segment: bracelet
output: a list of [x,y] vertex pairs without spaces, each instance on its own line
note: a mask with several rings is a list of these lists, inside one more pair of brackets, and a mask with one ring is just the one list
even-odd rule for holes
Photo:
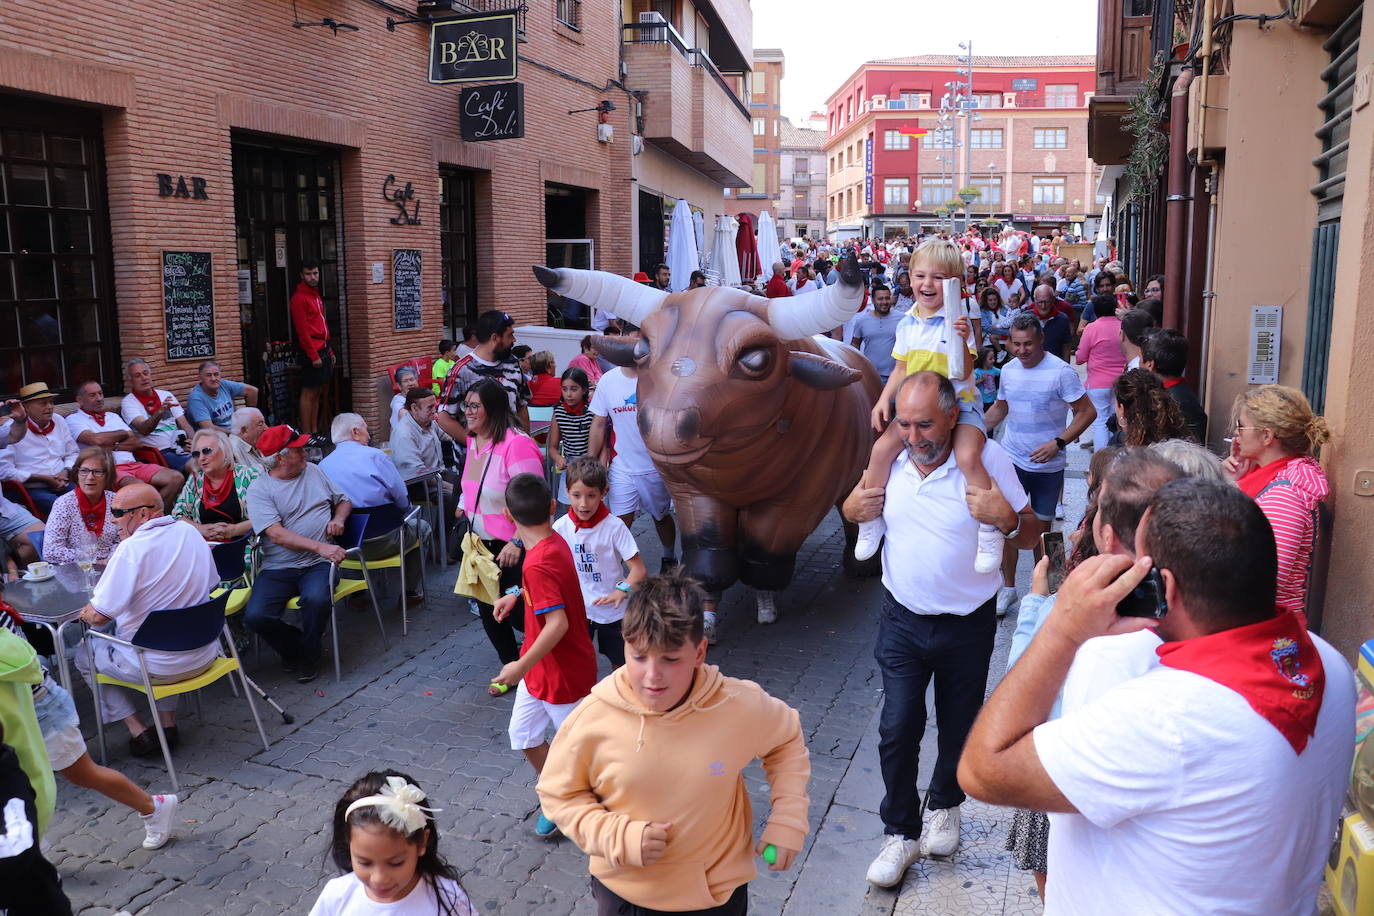
[[1021,527],[1020,515],[1018,513],[1017,523],[1013,530],[1004,534],[1003,537],[1007,540],[1013,540],[1019,535]]
[[507,542],[523,550],[525,546],[522,540],[517,537],[513,537]]
[[514,585],[505,590],[504,595],[509,596],[520,596],[522,591],[521,587],[517,585]]
[[616,583],[615,589],[620,591],[628,595],[632,592],[632,587],[628,581],[623,580]]

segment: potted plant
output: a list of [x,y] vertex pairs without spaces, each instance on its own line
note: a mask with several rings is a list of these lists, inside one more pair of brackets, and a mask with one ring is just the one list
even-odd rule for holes
[[997,228],[1001,226],[1001,221],[993,217],[989,217],[981,220],[981,226],[988,228]]
[[971,186],[964,186],[957,191],[957,196],[966,203],[970,203],[978,198],[980,193],[978,188]]
[[935,208],[933,212],[937,217],[944,218],[948,217],[952,211],[950,207],[946,205],[942,205]]

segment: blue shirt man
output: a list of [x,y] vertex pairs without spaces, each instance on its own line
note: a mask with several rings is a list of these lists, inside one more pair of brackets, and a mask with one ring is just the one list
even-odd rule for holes
[[332,453],[320,461],[319,467],[353,504],[355,511],[365,511],[370,508],[392,506],[404,513],[410,506],[406,485],[392,460],[382,451],[367,444],[370,437],[366,422],[359,414],[345,413],[335,418],[330,432],[336,446]]
[[199,367],[199,383],[190,390],[186,409],[192,424],[197,428],[216,427],[230,434],[232,417],[235,407],[235,398],[243,396],[247,406],[257,407],[258,389],[254,386],[222,378],[220,367],[215,361],[206,361]]

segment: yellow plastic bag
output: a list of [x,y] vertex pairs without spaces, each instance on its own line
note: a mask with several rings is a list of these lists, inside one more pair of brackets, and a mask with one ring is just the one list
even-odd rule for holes
[[466,596],[485,604],[494,605],[500,596],[500,571],[492,553],[475,533],[470,530],[462,540],[462,558],[454,590],[455,594]]

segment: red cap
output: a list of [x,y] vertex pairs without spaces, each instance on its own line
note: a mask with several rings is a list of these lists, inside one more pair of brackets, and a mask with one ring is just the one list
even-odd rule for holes
[[640,283],[649,283],[650,279],[648,275],[642,271],[636,273],[633,278],[634,281]]
[[267,428],[261,433],[257,443],[257,448],[262,455],[269,457],[276,454],[285,448],[302,447],[309,443],[310,437],[297,431],[288,425],[278,425]]

